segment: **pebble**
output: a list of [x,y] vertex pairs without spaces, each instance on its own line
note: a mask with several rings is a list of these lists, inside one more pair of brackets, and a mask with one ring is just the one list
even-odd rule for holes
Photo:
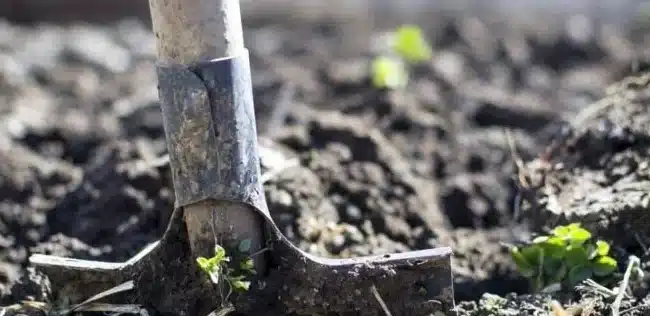
[[352,223],[358,223],[362,221],[363,219],[363,215],[361,210],[355,205],[351,204],[347,204],[345,207],[345,214],[346,220]]
[[365,239],[363,234],[356,226],[346,225],[345,226],[345,236],[349,242],[356,243],[362,243]]
[[343,235],[339,234],[335,234],[331,239],[327,241],[325,245],[328,251],[331,253],[336,255],[340,253],[344,248],[346,243],[346,239]]
[[286,207],[290,207],[293,203],[293,198],[289,192],[283,190],[279,190],[276,194],[277,194],[275,202],[282,206]]

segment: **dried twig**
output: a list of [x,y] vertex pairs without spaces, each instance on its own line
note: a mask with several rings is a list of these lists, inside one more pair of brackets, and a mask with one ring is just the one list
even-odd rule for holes
[[641,304],[627,309],[620,312],[622,316],[628,313],[636,310],[650,307],[649,305],[645,304]]
[[[529,184],[524,174],[525,166],[523,161],[517,150],[516,144],[512,135],[510,129],[504,129],[505,138],[509,147],[512,159],[515,164],[517,169],[516,171],[518,183],[517,186],[528,190]],[[513,208],[514,208],[512,220],[513,225],[518,221],[521,211],[521,201],[522,199],[521,192],[518,191],[515,197]]]
[[392,316],[392,314],[388,308],[387,304],[385,302],[378,291],[375,285],[373,284],[370,289],[376,299],[381,306],[386,316]]
[[518,171],[520,171],[524,169],[524,165],[523,161],[518,153],[515,141],[513,136],[511,130],[506,128],[504,131],[506,139],[507,142],[511,153],[512,158],[516,165],[518,169]]
[[551,302],[551,307],[553,311],[553,315],[556,316],[569,316],[569,314],[556,299]]
[[225,316],[235,311],[235,309],[233,305],[231,304],[227,304],[221,308],[212,312],[207,316]]
[[132,314],[144,316],[148,316],[149,314],[146,310],[139,305],[135,304],[117,304],[95,303],[90,303],[86,305],[75,310],[75,312],[111,312],[121,314]]
[[70,309],[70,312],[78,310],[91,303],[103,298],[119,293],[131,290],[135,288],[134,281],[130,280],[112,288],[95,295],[81,303],[74,306]]
[[630,256],[629,260],[623,279],[618,288],[616,298],[613,303],[611,308],[612,312],[612,316],[620,316],[620,307],[626,291],[629,284],[629,280],[632,272],[634,269],[640,262],[639,258],[635,256]]
[[617,295],[617,292],[614,291],[596,282],[592,279],[588,279],[584,281],[583,282],[584,285],[579,285],[578,288],[584,288],[594,293],[599,294],[607,298],[613,297]]

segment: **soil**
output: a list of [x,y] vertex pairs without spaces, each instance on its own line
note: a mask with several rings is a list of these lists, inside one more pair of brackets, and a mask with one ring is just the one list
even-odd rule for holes
[[[435,56],[430,63],[416,69],[406,90],[384,91],[373,88],[367,75],[372,48],[341,45],[358,35],[350,26],[318,21],[297,28],[292,24],[249,19],[246,39],[251,55],[258,125],[261,138],[283,148],[283,152],[298,163],[287,164],[291,159],[269,157],[264,172],[279,166],[283,168],[263,185],[274,220],[293,243],[308,252],[329,257],[348,257],[452,246],[455,295],[460,315],[543,315],[551,299],[601,315],[609,312],[612,298],[596,295],[584,288],[547,295],[531,295],[526,280],[518,274],[504,244],[521,242],[561,222],[579,221],[613,244],[622,273],[629,254],[646,260],[650,234],[645,212],[648,206],[650,122],[648,76],[627,77],[644,69],[647,49],[643,28],[620,30],[608,26],[578,38],[574,31],[563,27],[551,29],[542,20],[526,28],[489,23],[475,18],[439,16],[432,25],[422,25],[432,41]],[[44,299],[37,285],[43,282],[27,265],[28,255],[37,253],[122,262],[162,235],[170,218],[174,195],[165,155],[166,149],[156,87],[153,37],[143,24],[131,20],[108,26],[0,25],[0,269],[0,294],[5,305],[29,298]],[[632,296],[624,300],[621,309],[633,308],[627,315],[642,314],[649,298],[644,280],[634,283]]]

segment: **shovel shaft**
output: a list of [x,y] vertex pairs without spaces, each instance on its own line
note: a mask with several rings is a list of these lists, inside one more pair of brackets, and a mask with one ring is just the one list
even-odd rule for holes
[[[149,0],[153,27],[157,42],[160,93],[178,207],[182,207],[191,249],[193,255],[211,257],[216,242],[230,251],[245,240],[249,252],[255,252],[261,249],[264,241],[263,232],[263,220],[250,206],[240,201],[230,201],[214,193],[224,186],[238,187],[236,183],[215,183],[228,177],[222,175],[232,168],[254,169],[248,173],[235,171],[235,181],[256,181],[257,159],[254,116],[249,115],[252,110],[252,90],[246,58],[244,63],[246,67],[238,67],[242,62],[229,64],[228,59],[240,60],[248,51],[244,48],[239,0]],[[215,60],[222,60],[224,65],[216,81],[212,80],[212,87],[207,81],[211,74],[202,74],[195,70]],[[190,80],[179,79],[178,75],[165,76],[160,71],[161,67],[193,70],[195,74],[189,73]],[[248,164],[235,161],[241,156],[226,154],[234,146],[239,148],[231,150],[236,153],[244,151],[255,158],[247,160]],[[253,258],[258,269],[264,267],[263,255]],[[172,78],[173,84],[165,86],[163,77]],[[248,133],[237,133],[228,129],[252,131]],[[244,112],[234,108],[248,108]]]
[[159,61],[163,63],[188,64],[236,55],[244,49],[244,45],[239,0],[149,0],[150,9],[154,33],[157,39],[157,51]]

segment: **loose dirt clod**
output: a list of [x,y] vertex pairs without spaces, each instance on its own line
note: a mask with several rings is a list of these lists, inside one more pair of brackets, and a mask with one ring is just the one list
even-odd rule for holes
[[[556,150],[551,156],[537,159],[528,164],[528,173],[538,175],[544,180],[525,197],[529,208],[524,212],[537,229],[549,228],[555,225],[572,222],[580,222],[590,230],[606,238],[612,239],[618,246],[625,247],[638,244],[638,233],[650,230],[647,208],[650,204],[648,173],[650,166],[647,160],[650,135],[650,74],[630,78],[610,87],[604,99],[585,109],[581,118],[569,126],[571,135],[555,143]],[[546,163],[540,163],[543,158]]]

